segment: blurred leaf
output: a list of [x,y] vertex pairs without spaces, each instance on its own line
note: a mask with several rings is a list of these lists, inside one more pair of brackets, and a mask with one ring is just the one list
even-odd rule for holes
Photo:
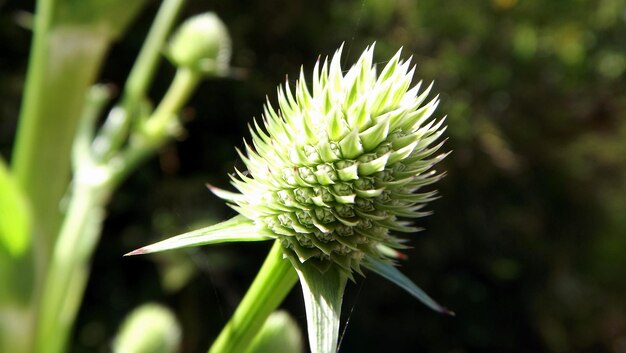
[[523,59],[529,59],[534,57],[536,53],[538,44],[538,35],[536,29],[531,25],[527,23],[522,23],[516,27],[513,39],[513,52],[519,57]]
[[0,249],[3,249],[13,256],[18,257],[22,255],[28,248],[31,241],[31,217],[30,210],[26,201],[18,186],[14,181],[2,159],[0,159]]

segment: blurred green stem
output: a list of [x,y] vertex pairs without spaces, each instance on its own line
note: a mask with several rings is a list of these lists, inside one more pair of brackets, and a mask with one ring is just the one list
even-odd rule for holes
[[[90,259],[98,240],[107,202],[112,192],[135,167],[140,162],[153,153],[176,132],[169,128],[177,125],[177,114],[190,97],[201,78],[198,73],[185,69],[180,69],[163,99],[152,116],[143,122],[143,126],[131,138],[131,143],[123,155],[133,157],[121,163],[116,158],[103,162],[94,158],[89,142],[93,135],[93,126],[104,101],[103,96],[91,101],[88,105],[74,146],[75,172],[69,207],[54,250],[43,289],[38,320],[35,348],[35,353],[58,353],[63,351],[81,300],[88,276]],[[97,86],[91,91],[98,94]]]
[[104,207],[113,189],[108,170],[93,163],[90,147],[96,121],[110,97],[110,92],[106,86],[94,86],[87,95],[86,108],[74,143],[72,156],[75,172],[66,216],[54,248],[46,277],[43,282],[35,335],[34,352],[49,352],[58,353],[63,351],[81,301],[89,270],[89,260],[96,245],[105,211]]
[[94,80],[111,39],[93,28],[77,26],[53,24],[57,2],[53,0],[40,0],[37,4],[37,14],[35,18],[33,42],[12,162],[12,170],[18,183],[29,200],[36,220],[34,250],[39,278],[43,276],[56,236],[61,218],[60,201],[67,189],[70,172],[70,150],[82,108],[85,92]]
[[46,283],[41,300],[41,305],[38,320],[36,343],[34,352],[41,353],[56,353],[63,352],[80,302],[89,272],[89,260],[97,243],[98,236],[104,215],[104,207],[111,191],[111,187],[106,185],[94,184],[77,181],[73,190],[66,220],[63,225],[53,253]]
[[155,110],[151,117],[143,122],[136,135],[131,136],[128,148],[120,154],[119,159],[112,161],[114,169],[114,173],[113,177],[116,184],[125,178],[129,172],[133,170],[135,166],[152,153],[172,136],[176,134],[179,128],[179,123],[176,116],[180,111],[191,95],[202,77],[198,72],[189,69],[181,68],[177,72],[171,85],[160,103]]
[[181,109],[199,82],[202,77],[198,72],[185,68],[178,69],[171,85],[160,103],[155,110],[152,116],[146,123],[144,129],[150,139],[156,138],[168,134],[163,134],[172,128],[176,129],[179,127],[171,123],[177,123],[175,116]]
[[165,41],[171,30],[174,22],[185,0],[164,0],[158,12],[132,69],[125,84],[122,97],[123,105],[126,107],[130,104],[134,105],[145,98],[149,86],[152,81],[157,64],[161,56]]
[[[36,92],[31,94],[33,103],[26,96],[20,130],[23,137],[17,141],[15,167],[25,189],[31,188],[31,202],[36,204],[39,196],[47,199],[35,209],[37,217],[40,211],[51,218],[41,225],[47,237],[37,237],[37,245],[41,250],[38,256],[40,274],[36,282],[40,284],[33,344],[34,353],[63,352],[79,308],[88,277],[90,259],[98,240],[108,198],[121,179],[113,180],[110,165],[96,163],[90,150],[95,122],[104,104],[102,99],[98,102],[89,101],[85,107],[86,116],[82,117],[85,128],[78,132],[74,148],[75,168],[74,179],[66,214],[57,239],[53,238],[60,217],[59,202],[67,186],[72,136],[75,132],[83,106],[86,92],[93,81],[110,38],[97,33],[92,37],[82,28],[76,28],[74,35],[79,50],[82,43],[86,52],[69,50],[65,46],[41,49],[35,45],[33,61],[44,56],[42,60],[33,65],[33,70],[42,70],[41,65],[53,66],[56,57],[48,51],[60,50],[65,55],[77,54],[53,69],[66,69],[60,72],[50,70],[50,74],[60,74],[56,82],[41,82],[36,79],[47,75],[37,71],[27,89]],[[149,34],[150,39],[143,48],[131,75],[126,103],[132,109],[142,100],[150,83],[162,47],[184,0],[167,0],[163,4],[156,22]],[[175,118],[177,111],[186,101],[198,80],[189,87],[178,84],[176,90],[184,92],[175,96],[176,104],[169,103],[162,110]],[[52,187],[57,189],[56,195],[37,188],[43,184],[42,177],[48,182],[59,181]],[[144,157],[161,145],[170,135],[158,137],[144,153]],[[62,34],[56,41],[67,38],[69,27],[58,27],[53,32]],[[123,125],[112,131],[114,136],[125,136],[128,127]],[[44,158],[45,173],[39,169],[38,158]],[[46,139],[50,139],[50,147],[43,143]],[[62,169],[66,169],[62,176],[56,174]],[[52,63],[45,56],[52,55]],[[54,34],[47,33],[49,41]],[[23,149],[31,153],[18,153]],[[88,53],[89,48],[98,50]],[[124,176],[131,171],[125,170]],[[63,132],[56,132],[63,127]]]
[[117,151],[124,142],[133,119],[141,114],[140,109],[142,103],[146,100],[148,88],[153,80],[155,71],[162,54],[164,44],[182,7],[184,0],[164,0],[159,9],[137,58],[129,74],[122,93],[120,114],[118,118],[109,116],[103,127],[102,131],[94,143],[98,157],[102,159],[108,159]]
[[289,260],[283,258],[282,245],[276,240],[257,276],[233,315],[211,347],[208,353],[237,353],[246,351],[270,314],[279,306],[298,280],[298,276]]

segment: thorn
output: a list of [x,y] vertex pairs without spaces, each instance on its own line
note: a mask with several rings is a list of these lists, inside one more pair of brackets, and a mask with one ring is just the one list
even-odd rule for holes
[[441,307],[441,313],[455,318],[456,314],[454,311],[447,309],[449,308]]
[[400,260],[407,260],[409,256],[401,252],[396,250],[395,253],[395,257]]
[[146,254],[147,252],[146,246],[141,248],[137,249],[127,253],[123,255],[124,257],[131,256]]

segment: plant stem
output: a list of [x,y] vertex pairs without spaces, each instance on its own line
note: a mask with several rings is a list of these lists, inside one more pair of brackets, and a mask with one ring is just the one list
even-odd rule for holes
[[108,185],[84,183],[88,177],[82,180],[77,180],[74,188],[65,221],[63,225],[52,256],[47,277],[43,288],[38,318],[34,353],[58,353],[63,351],[82,297],[83,290],[88,276],[89,268],[88,264],[98,239],[104,214],[104,207],[111,191]]
[[163,132],[170,128],[172,122],[176,122],[174,115],[178,113],[186,102],[202,77],[199,72],[186,68],[179,68],[171,85],[150,119],[146,123],[145,129],[150,137],[165,135]]
[[128,136],[128,131],[133,119],[137,118],[140,113],[141,104],[146,100],[148,88],[152,82],[158,62],[161,56],[166,39],[182,7],[184,0],[164,0],[159,9],[137,58],[130,72],[123,89],[120,107],[116,107],[117,111],[110,114],[94,144],[96,157],[106,161],[118,150]]
[[116,185],[123,180],[134,167],[166,142],[175,133],[178,128],[178,123],[176,115],[178,114],[193,92],[202,77],[198,72],[183,68],[178,70],[170,87],[150,118],[144,122],[137,134],[131,137],[129,147],[118,156],[117,160],[112,160],[113,172],[113,183]]
[[123,105],[130,104],[135,104],[146,96],[146,91],[152,80],[159,59],[162,53],[164,43],[184,2],[183,0],[164,0],[159,9],[139,54],[127,79],[122,96]]
[[58,353],[63,351],[82,297],[89,270],[89,261],[98,241],[107,201],[114,189],[137,164],[164,143],[172,135],[168,129],[169,125],[176,122],[176,115],[190,96],[199,81],[200,76],[188,70],[179,70],[170,88],[150,119],[146,121],[147,126],[141,135],[146,143],[129,147],[129,151],[134,151],[132,163],[126,163],[122,169],[116,169],[112,165],[95,163],[90,154],[88,140],[92,133],[91,123],[93,124],[102,100],[96,101],[83,118],[83,126],[76,138],[74,154],[76,169],[69,207],[52,255],[48,272],[43,288],[36,336],[35,353]]
[[211,347],[208,353],[237,353],[246,352],[249,346],[269,315],[277,308],[296,283],[298,278],[296,273],[289,260],[283,258],[282,248],[280,242],[276,240],[259,272],[245,296],[233,315]]
[[68,27],[58,26],[48,28],[49,23],[39,17],[46,18],[50,1],[41,1],[41,10],[36,15],[35,35],[32,52],[33,58],[29,66],[12,163],[12,169],[17,181],[30,202],[37,224],[35,241],[38,245],[35,247],[39,272],[45,269],[58,229],[61,219],[60,201],[67,189],[70,173],[70,152],[73,139],[82,109],[86,91],[93,82],[109,43],[109,39],[95,32]]
[[145,129],[139,132],[142,143],[131,145],[127,151],[132,158],[120,167],[113,161],[109,164],[93,160],[89,143],[95,120],[105,98],[96,88],[93,93],[98,93],[91,104],[87,106],[81,127],[76,138],[74,154],[75,172],[69,207],[52,255],[47,276],[44,282],[37,322],[35,348],[35,353],[58,353],[63,351],[82,297],[89,271],[89,261],[98,241],[105,212],[105,207],[112,192],[133,169],[141,161],[152,153],[171,137],[170,125],[177,123],[176,116],[191,94],[201,78],[200,74],[184,69],[178,71],[168,91],[151,118],[146,121]]
[[49,352],[58,353],[63,352],[82,298],[89,271],[89,261],[98,240],[105,212],[105,206],[114,187],[110,182],[110,171],[104,166],[95,164],[91,152],[90,143],[93,138],[96,121],[110,98],[110,92],[106,86],[93,86],[88,93],[85,108],[73,147],[72,160],[75,170],[68,210],[53,252],[46,277],[42,284],[41,294],[35,334],[34,352]]

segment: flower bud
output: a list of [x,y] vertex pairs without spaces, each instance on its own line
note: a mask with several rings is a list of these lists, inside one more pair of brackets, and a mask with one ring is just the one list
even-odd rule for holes
[[261,330],[252,343],[248,353],[268,353],[272,352],[293,353],[299,353],[303,352],[303,342],[299,327],[297,323],[287,312],[282,311],[278,311],[271,314],[265,322]]
[[177,30],[172,37],[166,50],[166,55],[172,63],[181,68],[187,68],[208,75],[223,75],[228,72],[231,53],[231,42],[227,28],[215,13],[205,13],[188,18]]
[[120,329],[113,345],[114,347],[113,352],[118,353],[172,353],[177,351],[180,342],[181,332],[179,325],[174,316],[169,310],[162,306],[157,304],[144,304],[129,314]]

